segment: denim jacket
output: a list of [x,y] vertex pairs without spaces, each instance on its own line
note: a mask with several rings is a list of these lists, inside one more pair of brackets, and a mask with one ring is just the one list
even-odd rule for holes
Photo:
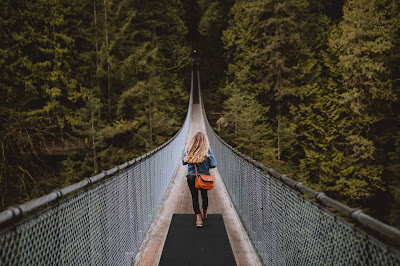
[[[217,163],[214,155],[211,149],[209,149],[209,151],[210,157],[206,157],[204,161],[202,163],[198,164],[197,165],[197,173],[200,174],[210,175],[209,169],[211,168],[215,168],[217,165]],[[185,162],[184,160],[188,151],[188,149],[187,149],[184,154],[182,161],[183,165],[189,164],[188,165],[188,175],[195,175],[195,169],[194,164]]]

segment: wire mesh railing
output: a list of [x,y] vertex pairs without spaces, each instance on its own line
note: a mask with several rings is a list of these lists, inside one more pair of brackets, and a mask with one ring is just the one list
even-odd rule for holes
[[[178,164],[173,162],[179,162],[184,148],[189,125],[191,108],[189,110],[185,122],[182,128],[171,140],[154,150],[140,157],[95,176],[63,189],[55,191],[42,197],[18,206],[8,208],[0,214],[0,223],[1,227],[0,238],[0,265],[130,265],[133,261],[160,206],[163,198]],[[30,211],[46,204],[52,205],[39,213],[21,220],[22,215]],[[72,193],[80,189],[84,189],[78,193]]]
[[[400,265],[400,255],[397,249],[376,239],[362,230],[357,226],[352,225],[327,210],[323,205],[330,207],[353,219],[357,223],[386,237],[394,243],[400,244],[400,232],[396,229],[380,222],[357,209],[353,209],[330,198],[323,193],[315,191],[261,164],[242,154],[227,144],[215,134],[208,122],[203,108],[207,133],[211,147],[218,161],[218,168],[233,203],[239,215],[255,249],[265,265]],[[306,198],[302,193],[314,197],[317,201]]]

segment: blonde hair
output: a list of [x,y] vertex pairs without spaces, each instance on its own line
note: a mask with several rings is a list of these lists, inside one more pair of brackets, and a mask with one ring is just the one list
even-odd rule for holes
[[186,156],[184,160],[185,162],[190,163],[199,163],[203,162],[205,158],[210,156],[209,152],[209,143],[207,138],[202,132],[198,132],[192,139],[189,145],[189,148]]

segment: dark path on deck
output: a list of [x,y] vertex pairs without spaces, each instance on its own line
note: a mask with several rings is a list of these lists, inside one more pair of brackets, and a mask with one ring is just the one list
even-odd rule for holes
[[174,214],[170,226],[159,265],[165,266],[168,265],[212,265],[236,265],[235,260],[229,241],[222,216],[221,214],[209,214],[207,219],[204,220],[204,226],[201,228],[195,228],[195,214]]

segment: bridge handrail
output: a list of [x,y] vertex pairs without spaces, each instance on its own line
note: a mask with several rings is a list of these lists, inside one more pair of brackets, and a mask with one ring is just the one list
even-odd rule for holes
[[270,168],[242,153],[237,150],[223,140],[214,132],[219,141],[243,159],[274,177],[277,180],[282,182],[291,188],[313,198],[318,202],[325,206],[330,207],[366,227],[370,230],[384,236],[398,244],[400,244],[400,230],[392,226],[386,224],[370,216],[359,209],[350,207],[328,196],[323,192],[316,191],[306,186],[302,182],[298,182],[284,175],[277,172],[272,168]]
[[11,222],[16,222],[23,218],[23,214],[32,211],[49,203],[58,200],[62,197],[77,191],[85,187],[87,187],[91,184],[110,176],[120,170],[122,170],[139,162],[155,153],[163,148],[176,138],[182,130],[182,126],[180,129],[173,137],[163,144],[155,149],[129,161],[102,172],[96,175],[85,179],[79,182],[73,184],[64,188],[55,190],[45,195],[27,202],[19,205],[15,205],[7,207],[4,211],[0,213],[0,226],[5,223]]

